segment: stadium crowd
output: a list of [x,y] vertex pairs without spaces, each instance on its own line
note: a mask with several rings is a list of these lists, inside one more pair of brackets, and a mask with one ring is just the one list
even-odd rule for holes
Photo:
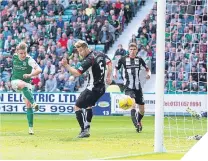
[[[166,7],[166,25],[165,40],[166,44],[165,49],[165,93],[196,93],[200,92],[202,93],[207,91],[207,0],[167,0]],[[146,16],[138,30],[138,35],[132,35],[130,42],[136,42],[139,48],[139,52],[138,54],[146,60],[151,59],[151,69],[152,73],[156,73],[156,28],[157,26],[156,21],[157,15],[156,8],[156,2],[152,10]],[[120,58],[116,55],[123,55],[124,51],[119,48],[114,56]]]
[[[83,85],[86,78],[86,75],[75,77],[71,75],[61,65],[60,60],[64,57],[69,59],[69,63],[76,68],[78,68],[81,60],[74,46],[77,39],[85,40],[88,44],[94,46],[96,49],[106,52],[134,16],[138,9],[145,1],[143,0],[107,0],[103,1],[95,0],[18,0],[0,0],[1,4],[0,29],[0,91],[12,91],[10,81],[12,65],[12,56],[15,52],[17,44],[22,41],[26,42],[28,46],[28,52],[31,57],[35,59],[42,69],[42,74],[38,77],[33,78],[32,82],[36,91],[54,92],[59,91],[72,92],[76,91]],[[96,46],[101,47],[100,49]]]
[[168,0],[167,4],[166,21],[166,34],[165,36],[166,40],[165,65],[166,75],[166,79],[165,88],[167,93],[177,92],[182,93],[180,92],[190,93],[207,92],[207,0],[192,0],[176,1]]

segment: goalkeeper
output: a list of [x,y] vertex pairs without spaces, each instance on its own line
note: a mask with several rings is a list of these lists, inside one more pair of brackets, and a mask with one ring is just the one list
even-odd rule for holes
[[27,108],[27,116],[29,127],[29,134],[33,135],[34,134],[33,129],[33,111],[32,107],[36,110],[34,111],[38,111],[38,106],[35,102],[33,96],[31,92],[32,88],[32,85],[30,84],[31,80],[32,77],[37,75],[41,73],[42,71],[41,69],[34,59],[31,58],[27,53],[27,44],[23,42],[21,42],[17,47],[17,54],[16,52],[13,56],[13,65],[11,81],[12,88],[16,91],[20,91],[22,92],[24,97],[23,98]]
[[[131,118],[133,123],[135,127],[137,132],[141,132],[142,130],[142,125],[141,121],[144,115],[144,101],[143,94],[139,78],[139,74],[142,66],[146,69],[146,73],[147,73],[146,79],[150,79],[151,73],[149,69],[146,64],[142,58],[137,56],[138,52],[138,48],[136,43],[130,43],[129,46],[129,55],[127,55],[123,57],[120,59],[115,67],[113,76],[114,76],[115,80],[117,77],[117,70],[119,70],[123,65],[124,69],[124,74],[123,79],[124,77],[124,82],[125,90],[124,88],[125,94],[126,95],[128,95],[132,98],[126,97],[126,99],[132,99],[133,103],[131,111]],[[139,106],[139,112],[136,112],[136,107],[137,103]]]

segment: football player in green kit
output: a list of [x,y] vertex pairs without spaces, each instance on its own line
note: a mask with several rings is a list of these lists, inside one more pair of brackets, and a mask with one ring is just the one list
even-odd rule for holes
[[11,80],[11,84],[13,89],[18,92],[19,91],[23,93],[24,102],[25,102],[27,109],[27,118],[29,126],[29,134],[32,135],[34,134],[33,127],[33,107],[37,112],[39,108],[37,104],[36,104],[31,91],[32,90],[31,79],[32,77],[37,75],[41,73],[42,71],[41,69],[34,59],[31,58],[27,53],[27,44],[23,42],[21,42],[17,47],[16,52],[13,56],[12,62],[13,60],[13,66]]

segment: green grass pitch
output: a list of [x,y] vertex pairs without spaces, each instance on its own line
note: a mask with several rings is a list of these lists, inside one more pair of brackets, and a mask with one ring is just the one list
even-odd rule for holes
[[[140,159],[147,159],[151,160],[155,159],[166,160],[172,159],[173,160],[180,159],[186,152],[170,152],[159,154],[153,153],[154,149],[154,117],[150,116],[143,119],[143,132],[137,134],[131,122],[130,117],[118,116],[94,116],[91,129],[91,137],[89,138],[78,139],[76,138],[80,130],[78,124],[74,115],[35,115],[34,125],[35,135],[28,135],[28,130],[26,118],[26,115],[22,114],[1,114],[0,143],[0,159],[9,160],[17,159],[20,160],[26,159],[31,160],[41,159],[56,160],[72,160],[77,159],[81,160],[94,159],[110,159],[108,160],[117,159],[121,160]],[[180,142],[182,145],[193,146],[197,141],[185,141]],[[176,141],[167,137],[166,142]],[[176,137],[177,133],[173,130],[171,134]],[[203,122],[203,123],[206,128],[206,122]],[[178,126],[181,126],[178,121]]]

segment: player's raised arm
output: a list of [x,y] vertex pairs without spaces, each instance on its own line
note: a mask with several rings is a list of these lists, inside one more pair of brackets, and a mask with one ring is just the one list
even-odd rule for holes
[[121,57],[118,62],[115,66],[113,73],[113,78],[116,79],[117,79],[117,72],[121,67],[123,63],[122,64],[123,59]]
[[72,67],[68,64],[68,60],[65,58],[62,59],[62,65],[73,75],[75,76],[79,76],[83,73],[81,73],[76,69]]
[[112,62],[108,56],[106,54],[106,63],[107,67],[106,65],[107,69],[107,75],[106,82],[109,86],[112,82],[111,76],[112,72]]
[[146,79],[150,79],[151,75],[151,71],[147,65],[146,65],[145,61],[141,58],[140,58],[142,66],[146,69]]

